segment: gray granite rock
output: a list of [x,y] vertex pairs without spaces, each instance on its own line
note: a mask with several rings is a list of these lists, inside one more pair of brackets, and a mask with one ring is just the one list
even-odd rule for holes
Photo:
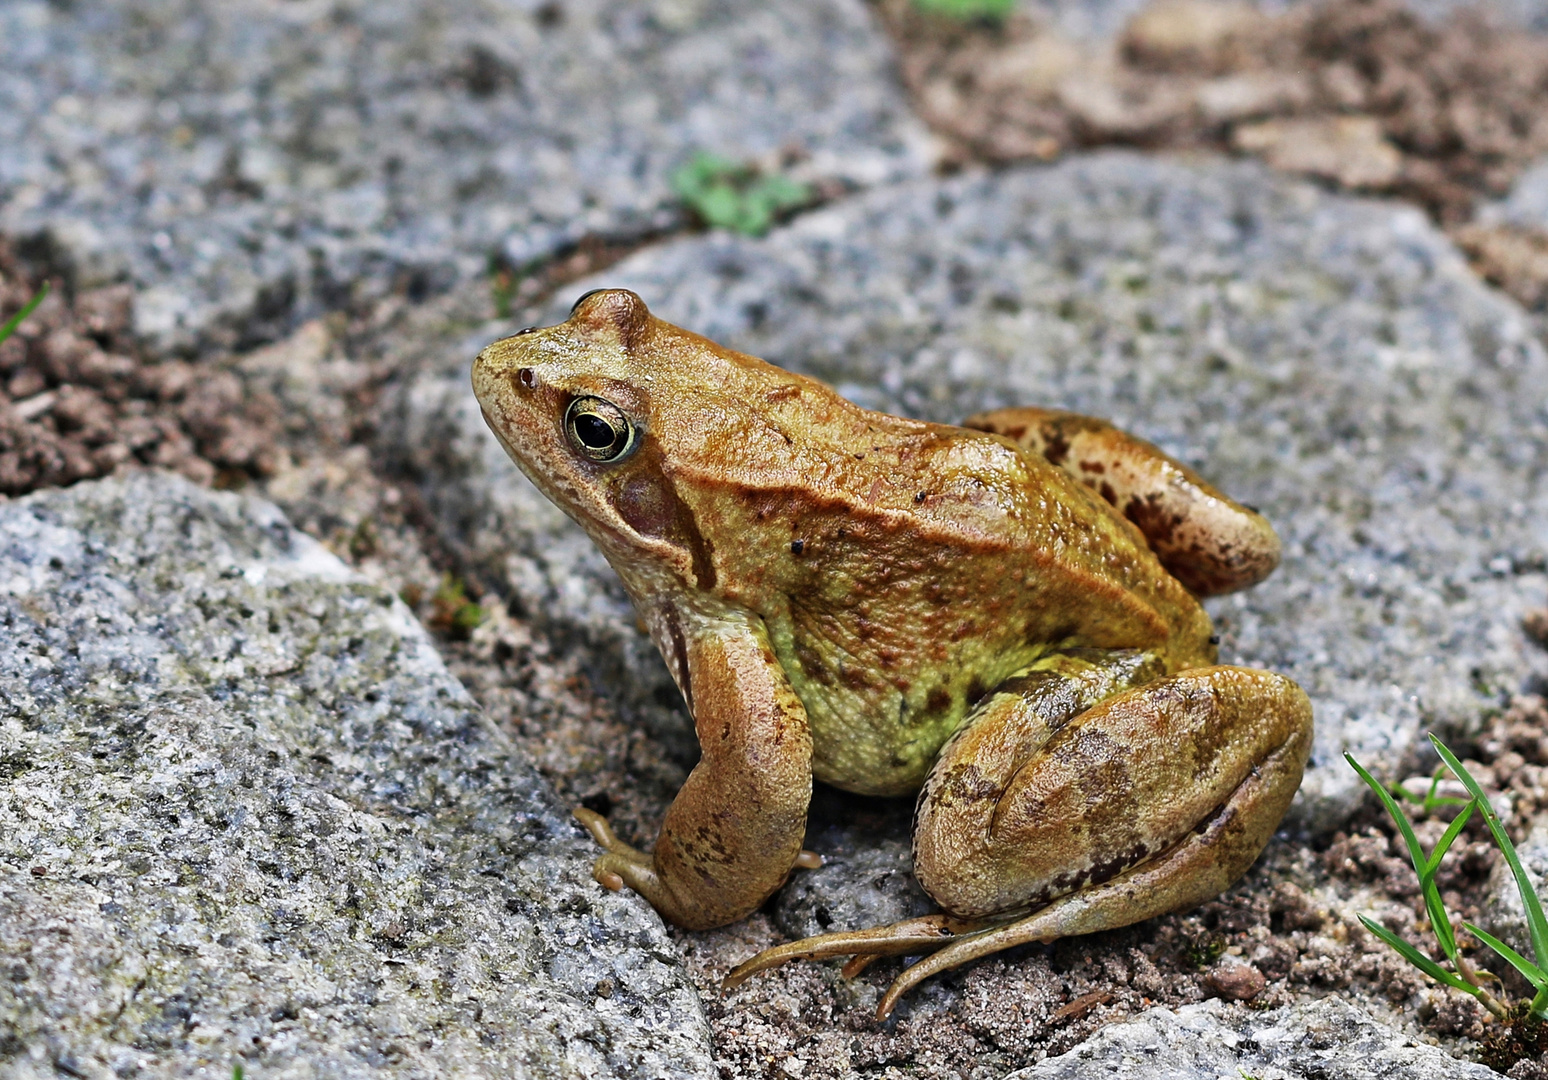
[[[1514,875],[1502,858],[1491,872],[1487,896],[1479,917],[1479,925],[1530,959],[1534,956],[1523,903]],[[1530,833],[1517,846],[1517,855],[1539,899],[1548,894],[1548,817],[1534,820]]]
[[1478,210],[1477,221],[1487,225],[1510,225],[1548,232],[1548,158],[1543,158],[1517,177],[1507,197],[1497,202],[1485,205]]
[[904,104],[884,39],[860,0],[631,0],[523,0],[515,3],[389,0],[184,0],[62,4],[22,1],[0,5],[0,231],[26,239],[84,286],[126,277],[145,289],[135,308],[138,332],[160,349],[268,337],[308,314],[398,288],[413,297],[480,275],[495,256],[519,270],[591,235],[623,240],[682,223],[666,178],[699,149],[742,159],[792,150],[809,155],[804,173],[860,184],[921,172],[928,164],[927,138]]
[[1499,1075],[1485,1066],[1458,1060],[1436,1047],[1419,1044],[1336,997],[1256,1013],[1213,1000],[1172,1010],[1156,1008],[1130,1021],[1106,1026],[1076,1049],[1006,1076],[1007,1080],[1085,1080],[1099,1076],[1116,1080],[1217,1080],[1247,1076],[1261,1080],[1491,1080]]
[[364,583],[263,501],[204,491],[167,476],[145,475],[0,502],[0,1041],[0,1077],[229,1076],[237,1062],[255,1077],[701,1077],[711,1073],[706,1020],[657,916],[632,895],[605,893],[588,878],[591,849],[547,788],[448,674],[425,634],[398,599]]
[[773,914],[779,929],[793,940],[841,930],[857,930],[886,925],[939,910],[913,877],[909,841],[901,839],[878,839],[862,831],[833,829],[820,839],[809,838],[807,843],[823,853],[824,865],[815,871],[796,872],[774,900]]
[[[1285,671],[1314,699],[1318,738],[1292,821],[1319,832],[1338,825],[1364,793],[1340,755],[1346,748],[1379,772],[1394,771],[1424,729],[1472,730],[1482,710],[1548,674],[1548,656],[1519,632],[1520,615],[1548,591],[1548,496],[1540,477],[1548,452],[1548,360],[1519,307],[1479,282],[1450,243],[1412,207],[1335,195],[1247,162],[1166,160],[1110,152],[1044,167],[895,185],[809,215],[759,241],[711,234],[648,249],[556,299],[547,319],[562,320],[572,295],[601,284],[636,289],[659,315],[723,343],[827,380],[865,405],[948,422],[989,406],[1042,403],[1103,415],[1166,448],[1271,518],[1285,543],[1283,567],[1258,589],[1211,602],[1227,661]],[[477,335],[457,337],[457,370],[411,383],[387,438],[420,473],[448,537],[528,603],[588,636],[631,676],[614,682],[633,694],[669,685],[598,554],[514,469],[488,434],[466,387],[465,361],[480,343]]]

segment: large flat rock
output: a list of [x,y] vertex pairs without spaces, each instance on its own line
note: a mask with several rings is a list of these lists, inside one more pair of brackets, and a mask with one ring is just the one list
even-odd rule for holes
[[[1363,794],[1340,755],[1346,748],[1378,771],[1395,769],[1425,728],[1473,730],[1483,712],[1548,674],[1548,657],[1520,634],[1519,616],[1548,589],[1548,360],[1520,308],[1476,279],[1454,248],[1414,208],[1330,194],[1250,163],[1208,159],[1186,162],[1110,152],[1043,167],[895,185],[811,214],[759,241],[714,234],[653,247],[572,289],[617,285],[638,290],[657,314],[723,343],[827,380],[861,404],[947,422],[985,408],[1020,403],[1055,405],[1108,417],[1175,454],[1271,518],[1285,543],[1283,567],[1260,588],[1211,602],[1227,661],[1284,671],[1305,686],[1315,705],[1318,739],[1293,820],[1316,831],[1336,827]],[[603,562],[583,536],[525,482],[488,434],[467,389],[464,358],[506,326],[423,341],[421,351],[458,351],[457,368],[410,385],[388,439],[430,482],[424,486],[449,538],[529,606],[628,668],[622,697],[669,687]],[[556,298],[548,319],[563,319],[569,296]]]
[[632,0],[558,0],[526,3],[387,0],[192,0],[54,4],[38,1],[0,5],[0,232],[41,239],[57,262],[87,285],[126,277],[146,290],[136,305],[137,328],[158,349],[276,334],[299,317],[396,288],[414,296],[480,275],[495,256],[520,269],[590,235],[621,241],[683,222],[667,184],[670,171],[700,149],[739,159],[797,151],[808,174],[861,184],[918,173],[928,166],[927,138],[904,104],[886,43],[860,0]]
[[1128,1022],[1105,1027],[1078,1048],[1007,1076],[1004,1080],[1086,1080],[1098,1076],[1115,1080],[1218,1080],[1223,1077],[1255,1077],[1261,1080],[1286,1080],[1315,1077],[1319,1080],[1489,1080],[1500,1075],[1485,1066],[1457,1060],[1436,1047],[1417,1043],[1336,997],[1255,1013],[1214,1000],[1176,1010],[1154,1009]]
[[711,1073],[706,1022],[658,917],[633,895],[605,893],[589,879],[590,847],[531,767],[516,756],[444,667],[425,634],[398,599],[360,580],[267,504],[150,474],[0,502],[0,1078],[231,1075],[234,1063],[261,1077],[702,1077]]

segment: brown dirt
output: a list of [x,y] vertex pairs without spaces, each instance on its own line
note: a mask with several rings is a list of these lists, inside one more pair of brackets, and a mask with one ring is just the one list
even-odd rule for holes
[[[218,366],[198,367],[178,360],[159,361],[141,355],[129,339],[132,297],[128,286],[113,286],[69,297],[56,281],[50,294],[0,348],[0,494],[16,495],[41,487],[102,476],[136,463],[173,469],[199,482],[229,486],[273,471],[280,413],[272,396],[252,391],[236,373]],[[43,282],[26,274],[0,243],[0,322],[22,308]]]
[[[899,45],[901,72],[920,113],[950,144],[956,162],[1046,160],[1072,149],[1122,143],[1156,149],[1212,149],[1260,156],[1271,165],[1354,190],[1414,199],[1450,230],[1469,222],[1480,199],[1502,196],[1523,169],[1548,150],[1548,38],[1492,24],[1477,11],[1462,11],[1440,24],[1427,23],[1396,0],[1336,0],[1270,16],[1235,0],[1159,0],[1140,13],[1111,47],[1079,47],[1020,14],[1001,24],[959,22],[921,14],[909,0],[880,0],[879,9]],[[1530,307],[1548,307],[1548,237],[1503,227],[1457,234],[1486,276]]]

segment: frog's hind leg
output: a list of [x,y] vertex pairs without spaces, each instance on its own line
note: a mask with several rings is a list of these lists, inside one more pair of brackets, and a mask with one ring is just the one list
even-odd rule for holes
[[1238,591],[1262,580],[1279,564],[1280,544],[1270,524],[1258,512],[1229,498],[1160,449],[1100,419],[1069,412],[1034,408],[1009,408],[976,415],[965,421],[965,426],[1003,435],[1065,470],[1098,493],[1137,526],[1166,568],[1198,596]]
[[[1001,775],[1008,779],[1063,725],[1104,698],[1157,677],[1163,672],[1158,657],[1144,651],[1076,649],[1044,657],[1008,678],[986,696],[943,749],[941,761],[955,760],[966,763],[975,776]],[[993,910],[984,916],[963,918],[948,914],[928,915],[881,927],[825,934],[766,950],[734,969],[725,979],[724,988],[733,988],[755,973],[792,961],[853,956],[843,973],[850,977],[881,956],[918,955],[971,940],[1025,913],[1031,905],[1022,905],[1019,911]],[[928,784],[920,796],[919,812],[929,815],[938,802]],[[930,782],[932,786],[944,776],[938,763]]]
[[878,1007],[884,1018],[908,989],[934,974],[1014,945],[1115,928],[1194,905],[1221,892],[1246,871],[1271,836],[1300,781],[1311,740],[1311,707],[1297,686],[1276,674],[1231,667],[1200,668],[1156,679],[1156,658],[1137,652],[1078,650],[1045,658],[993,690],[944,749],[920,798],[915,836],[915,872],[927,892],[949,912],[873,930],[825,935],[763,953],[732,973],[730,984],[790,959],[853,955],[852,974],[876,956],[933,954],[901,973]]
[[941,906],[966,919],[1032,907],[1033,913],[948,946],[903,973],[879,1006],[883,1016],[906,990],[933,974],[1014,945],[1112,929],[1195,905],[1225,890],[1247,870],[1269,840],[1299,786],[1313,735],[1310,703],[1300,688],[1282,675],[1219,665],[1189,670],[1122,691],[1060,723],[1029,754],[1014,733],[1028,729],[1027,712],[1037,712],[1036,694],[998,695],[944,751],[921,795],[915,838],[915,871],[922,885]]

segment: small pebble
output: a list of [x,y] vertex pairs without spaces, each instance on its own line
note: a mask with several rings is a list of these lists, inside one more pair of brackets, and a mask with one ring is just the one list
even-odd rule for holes
[[1228,1000],[1244,1001],[1253,998],[1266,987],[1266,977],[1252,964],[1234,956],[1226,956],[1211,968],[1205,979],[1206,987],[1215,995]]

